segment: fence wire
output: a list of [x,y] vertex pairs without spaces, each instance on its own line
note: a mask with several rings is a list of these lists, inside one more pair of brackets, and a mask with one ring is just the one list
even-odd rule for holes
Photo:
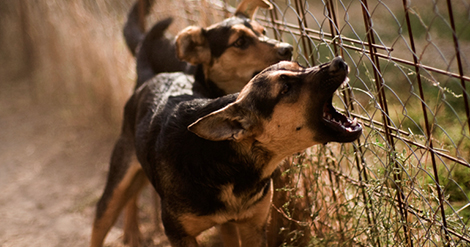
[[[395,1],[365,0],[274,0],[272,10],[258,10],[257,20],[270,30],[269,35],[294,45],[295,60],[308,67],[328,61],[337,56],[342,56],[350,67],[350,83],[338,92],[334,102],[343,112],[358,119],[365,127],[362,137],[353,144],[329,144],[307,150],[304,154],[288,159],[282,167],[282,173],[276,178],[277,190],[274,200],[270,232],[270,246],[470,246],[470,121],[469,101],[470,65],[470,3],[465,0],[411,0]],[[176,9],[176,14],[187,20],[184,24],[197,24],[208,25],[229,15],[238,1],[182,1],[184,8]],[[156,9],[162,11],[162,7],[157,5]]]
[[[292,160],[290,165],[297,165],[301,178],[290,171],[294,183],[288,184],[291,198],[309,206],[307,218],[291,219],[306,223],[312,231],[308,244],[325,244],[379,246],[470,246],[470,224],[469,99],[470,66],[467,55],[470,51],[470,7],[467,1],[339,1],[294,1],[273,1],[275,8],[259,20],[273,31],[274,36],[295,45],[298,61],[308,66],[325,62],[336,56],[343,56],[350,66],[350,83],[338,93],[336,105],[346,113],[359,119],[366,127],[363,135],[356,143],[343,145],[329,144],[324,147],[312,149],[301,157]],[[295,207],[282,206],[283,214]]]

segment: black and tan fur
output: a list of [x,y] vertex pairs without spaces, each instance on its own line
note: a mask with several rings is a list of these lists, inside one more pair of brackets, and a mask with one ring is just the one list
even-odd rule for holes
[[[262,0],[244,0],[239,6],[234,16],[223,21],[206,28],[191,26],[181,31],[174,40],[165,36],[165,31],[172,22],[171,18],[165,19],[155,24],[148,33],[143,33],[138,26],[137,17],[138,7],[137,2],[129,14],[129,18],[124,29],[124,36],[130,50],[135,54],[137,61],[137,88],[144,82],[163,72],[184,72],[188,74],[194,74],[196,79],[196,88],[208,97],[218,97],[230,93],[239,92],[244,85],[256,74],[268,66],[279,61],[291,59],[293,47],[289,44],[276,41],[265,36],[265,28],[253,19],[257,7],[270,8],[269,2]],[[143,0],[147,14],[153,1]]]
[[[163,100],[157,104],[163,107],[168,97],[185,94],[192,95],[191,97],[214,98],[239,91],[256,74],[268,66],[282,60],[290,59],[292,54],[292,46],[267,38],[264,34],[264,28],[252,19],[258,7],[269,7],[269,4],[261,0],[246,0],[241,3],[234,16],[207,28],[195,27],[189,27],[180,32],[174,41],[166,38],[163,34],[172,19],[167,19],[159,22],[147,33],[143,33],[137,26],[137,3],[129,13],[129,19],[124,30],[124,35],[129,48],[136,55],[138,80],[136,86],[137,93],[145,81],[152,81],[147,84],[166,85],[155,92]],[[97,210],[92,232],[91,246],[102,246],[107,233],[114,223],[122,209],[126,206],[126,212],[124,226],[124,241],[133,246],[139,246],[142,239],[137,220],[137,197],[140,191],[148,181],[139,163],[135,157],[134,140],[125,133],[127,124],[132,119],[124,119],[122,134],[116,144],[112,155],[106,187],[101,198],[98,203]],[[147,13],[153,1],[144,0]],[[183,73],[156,75],[162,72],[174,72],[179,70]]]
[[[347,79],[348,67],[341,58],[335,58],[332,62],[306,69],[293,62],[281,62],[266,69],[251,80],[240,93],[213,99],[187,94],[171,95],[171,87],[161,82],[169,80],[154,80],[144,83],[127,102],[125,109],[123,131],[113,154],[112,162],[120,163],[129,162],[134,151],[146,175],[161,197],[162,217],[166,235],[173,247],[197,246],[196,235],[213,226],[220,224],[224,246],[267,247],[266,229],[273,190],[271,177],[279,162],[289,155],[299,152],[313,145],[329,142],[350,142],[358,138],[362,131],[361,125],[337,112],[332,105],[333,92]],[[138,186],[138,180],[129,180],[129,186]]]

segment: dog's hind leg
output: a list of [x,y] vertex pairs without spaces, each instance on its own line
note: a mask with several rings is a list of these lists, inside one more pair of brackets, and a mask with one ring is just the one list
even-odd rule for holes
[[159,195],[156,191],[153,190],[152,192],[154,201],[154,213],[155,231],[159,233],[163,233],[164,229],[162,224],[161,211],[161,199]]
[[[135,159],[135,152],[131,141],[124,136],[121,136],[114,148],[111,160],[107,183],[102,196],[98,203],[97,207],[96,216],[94,221],[90,247],[101,247],[108,232],[116,220],[123,208],[132,196],[137,194],[145,184],[147,180],[143,171],[139,163],[131,161]],[[132,224],[136,223],[135,220]]]
[[139,229],[138,216],[138,200],[141,191],[144,186],[148,183],[148,179],[144,176],[142,176],[142,171],[137,175],[136,179],[138,179],[138,187],[140,184],[140,188],[134,193],[132,195],[126,206],[125,212],[124,225],[124,236],[123,241],[130,246],[139,246],[143,239],[143,237]]

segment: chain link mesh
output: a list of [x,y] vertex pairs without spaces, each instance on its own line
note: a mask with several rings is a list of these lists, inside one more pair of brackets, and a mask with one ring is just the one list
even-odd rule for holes
[[[273,35],[294,45],[298,62],[309,66],[325,62],[339,55],[350,64],[350,83],[337,94],[336,105],[346,113],[359,119],[366,127],[362,137],[353,144],[330,144],[309,150],[300,157],[292,158],[289,162],[294,168],[284,170],[292,182],[284,184],[291,200],[288,206],[284,204],[278,208],[285,217],[293,210],[304,210],[303,217],[291,220],[306,224],[311,231],[308,244],[328,244],[370,246],[465,246],[470,244],[470,229],[469,98],[470,65],[467,55],[470,49],[470,7],[467,1],[339,1],[296,1],[274,1],[274,11],[267,12],[259,20],[273,31]],[[295,246],[296,240],[288,240]]]

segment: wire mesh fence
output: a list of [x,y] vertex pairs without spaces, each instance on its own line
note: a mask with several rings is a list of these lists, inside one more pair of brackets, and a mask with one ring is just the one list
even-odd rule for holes
[[467,55],[470,50],[470,7],[467,1],[339,1],[273,1],[275,8],[259,20],[273,30],[273,35],[296,46],[297,61],[308,66],[325,62],[340,54],[350,65],[350,83],[338,93],[336,105],[346,113],[359,119],[367,127],[362,136],[356,143],[347,145],[330,144],[310,150],[304,154],[289,161],[290,168],[284,168],[285,176],[290,176],[278,190],[287,194],[289,201],[276,205],[278,213],[302,228],[286,228],[287,243],[292,244],[382,246],[470,246],[470,229],[469,96],[470,67]]
[[[467,56],[470,52],[470,3],[463,1],[412,0],[394,1],[362,0],[285,1],[275,0],[273,10],[259,12],[257,19],[271,31],[270,35],[292,44],[295,48],[295,60],[309,67],[341,55],[350,65],[350,83],[340,90],[335,100],[336,106],[351,116],[359,119],[366,127],[362,137],[353,144],[330,144],[313,148],[298,156],[288,159],[282,167],[282,173],[276,178],[277,190],[274,200],[270,236],[271,246],[470,246],[470,177],[469,104],[470,62]],[[226,3],[217,3],[218,9],[230,13]]]

